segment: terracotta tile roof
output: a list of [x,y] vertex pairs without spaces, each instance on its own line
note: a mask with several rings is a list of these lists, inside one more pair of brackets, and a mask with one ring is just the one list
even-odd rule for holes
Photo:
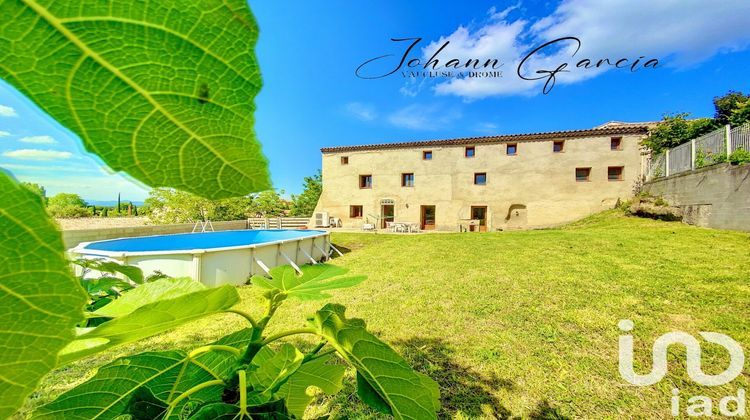
[[614,127],[623,126],[646,126],[652,128],[657,125],[663,121],[653,121],[633,122],[613,121],[609,121],[593,128],[597,129]]
[[325,147],[320,149],[322,153],[372,150],[444,146],[461,145],[489,144],[513,141],[530,141],[551,140],[571,138],[589,137],[634,134],[648,134],[648,125],[629,125],[613,126],[602,128],[562,131],[504,135],[458,138],[450,139],[374,144],[347,146]]

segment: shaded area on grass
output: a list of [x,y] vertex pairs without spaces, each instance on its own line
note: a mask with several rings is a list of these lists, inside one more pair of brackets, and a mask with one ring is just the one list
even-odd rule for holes
[[[500,400],[496,395],[496,391],[503,389],[510,392],[517,388],[513,379],[502,378],[493,372],[486,374],[457,362],[454,357],[454,350],[445,340],[421,336],[393,342],[412,367],[436,380],[440,386],[442,409],[440,413],[442,418],[453,418],[460,414],[474,418],[519,419]],[[568,419],[546,400],[542,400],[527,417],[531,419]]]

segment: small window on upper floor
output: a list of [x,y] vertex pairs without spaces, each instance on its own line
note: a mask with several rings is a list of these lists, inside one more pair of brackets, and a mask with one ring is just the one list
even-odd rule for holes
[[367,189],[372,188],[372,175],[360,175],[359,178],[359,187],[363,189]]
[[585,182],[590,180],[590,174],[591,170],[590,166],[585,168],[576,168],[575,171],[575,177],[577,182]]
[[608,167],[608,180],[611,181],[621,181],[623,178],[623,168],[622,166],[619,166],[615,167]]
[[423,151],[423,160],[432,160],[432,151]]
[[475,173],[474,176],[474,184],[477,185],[486,185],[487,180],[487,176],[486,173]]
[[555,153],[559,153],[563,152],[564,148],[564,141],[554,141],[553,144],[553,152]]
[[623,150],[621,149],[622,145],[622,137],[612,137],[611,140],[611,150]]
[[414,174],[412,173],[403,173],[401,183],[402,187],[413,187],[414,185]]
[[351,205],[350,208],[350,218],[362,218],[363,216],[363,206],[361,205]]
[[470,158],[475,156],[475,148],[474,146],[470,146],[465,148],[465,157]]
[[515,143],[510,143],[506,145],[506,154],[510,156],[514,156],[517,155],[517,144]]
[[347,165],[349,163],[349,159],[348,156],[342,156],[341,159],[341,164],[343,165]]

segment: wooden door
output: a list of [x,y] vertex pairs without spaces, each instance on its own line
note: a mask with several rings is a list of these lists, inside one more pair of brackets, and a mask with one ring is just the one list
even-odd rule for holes
[[420,230],[435,230],[435,217],[436,207],[433,205],[421,205]]
[[479,227],[473,227],[472,225],[472,230],[478,228],[478,231],[483,232],[487,231],[487,206],[471,206],[471,219],[479,220]]

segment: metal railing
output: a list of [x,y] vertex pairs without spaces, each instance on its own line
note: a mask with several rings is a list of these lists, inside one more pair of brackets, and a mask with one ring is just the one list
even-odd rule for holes
[[731,150],[730,154],[740,148],[750,152],[750,123],[748,123],[743,125],[733,128],[730,133],[731,146]]
[[310,218],[306,217],[265,217],[267,218],[258,217],[256,218],[247,218],[247,224],[248,228],[253,229],[299,229],[308,225]]
[[715,130],[702,136],[653,156],[649,162],[646,172],[647,180],[673,175],[727,161],[728,156],[738,150],[742,149],[750,151],[750,122],[733,128],[728,125]]
[[684,172],[692,169],[692,141],[675,147],[668,151],[668,174],[674,174]]

